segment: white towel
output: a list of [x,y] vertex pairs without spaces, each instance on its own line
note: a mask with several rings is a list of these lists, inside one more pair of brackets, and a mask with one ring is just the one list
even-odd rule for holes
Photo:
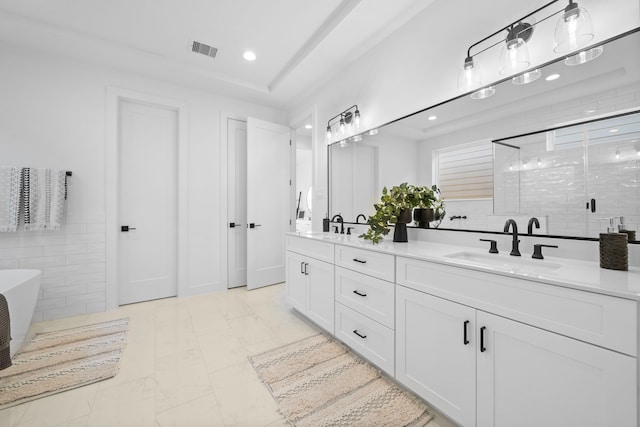
[[59,230],[62,223],[64,206],[64,193],[65,171],[53,171],[50,169],[42,169],[28,168],[24,173],[24,186],[23,191],[24,205],[25,231],[40,230]]
[[14,167],[0,167],[0,232],[15,232],[18,228],[21,181],[21,172],[20,168]]

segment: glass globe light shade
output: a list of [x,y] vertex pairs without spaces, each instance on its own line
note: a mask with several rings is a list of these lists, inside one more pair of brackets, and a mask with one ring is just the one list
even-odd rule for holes
[[467,57],[465,60],[463,69],[459,71],[458,80],[458,89],[462,92],[467,92],[477,88],[481,86],[482,82],[481,75],[474,61],[471,57]]
[[511,75],[525,70],[530,66],[530,62],[528,48],[523,38],[517,38],[516,39],[508,40],[507,41],[501,52],[499,66],[499,75]]
[[558,53],[567,53],[581,48],[585,46],[594,38],[593,25],[588,11],[583,7],[579,7],[577,3],[571,2],[561,15],[556,25],[554,37],[554,51]]
[[471,94],[471,98],[474,99],[484,99],[489,97],[495,94],[495,90],[492,85],[487,87],[483,88]]

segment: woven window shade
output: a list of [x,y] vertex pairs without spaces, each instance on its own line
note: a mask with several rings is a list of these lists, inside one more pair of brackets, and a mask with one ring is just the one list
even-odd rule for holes
[[437,151],[438,185],[445,200],[493,198],[493,149],[491,141],[483,141],[449,149]]

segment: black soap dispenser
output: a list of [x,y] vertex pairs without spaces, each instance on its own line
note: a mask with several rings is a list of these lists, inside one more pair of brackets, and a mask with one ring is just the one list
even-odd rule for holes
[[614,222],[614,218],[608,218],[609,222],[606,233],[600,233],[599,242],[600,266],[601,268],[626,271],[628,270],[628,235],[625,233],[617,233]]

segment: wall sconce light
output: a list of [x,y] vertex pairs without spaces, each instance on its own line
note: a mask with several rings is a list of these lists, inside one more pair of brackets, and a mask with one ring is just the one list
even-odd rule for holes
[[[328,122],[326,130],[326,143],[330,144],[334,142],[334,135],[337,130],[336,140],[343,140],[352,135],[359,132],[361,117],[359,109],[357,105],[353,105],[344,111],[331,118]],[[337,129],[333,130],[337,122]]]
[[[526,71],[531,64],[527,43],[532,37],[535,25],[561,13],[555,29],[553,49],[556,53],[569,53],[580,49],[587,45],[594,37],[593,28],[590,16],[587,10],[571,0],[566,7],[547,16],[536,22],[532,20],[532,16],[559,1],[554,0],[477,42],[468,48],[463,67],[458,76],[458,87],[463,93],[479,89],[470,96],[474,99],[483,99],[494,94],[495,90],[491,87],[482,88],[482,78],[477,67],[476,56],[498,45],[503,44],[500,56],[498,74],[506,76],[517,74],[512,80],[514,84],[519,85],[531,83],[542,76],[541,70],[537,69]],[[604,49],[600,46],[595,48],[583,51],[565,58],[565,65],[579,65],[590,61],[598,57]],[[508,31],[506,37],[472,55],[471,50],[504,31]],[[525,22],[528,17],[530,22]]]

